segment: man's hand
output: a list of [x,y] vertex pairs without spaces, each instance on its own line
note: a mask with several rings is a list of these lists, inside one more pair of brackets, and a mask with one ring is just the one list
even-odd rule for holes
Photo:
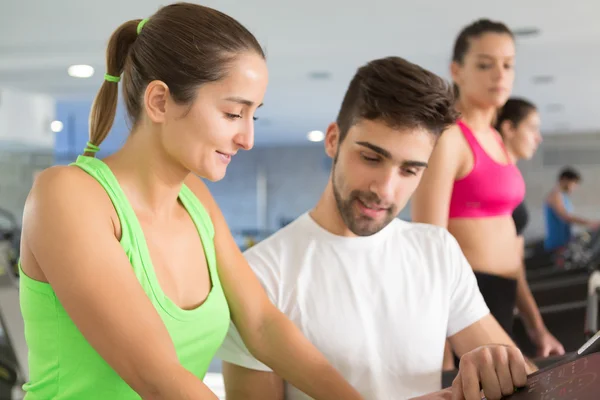
[[520,350],[515,347],[502,345],[487,345],[475,349],[465,354],[461,358],[459,366],[459,373],[453,382],[452,389],[452,400],[482,400],[481,390],[488,400],[497,400],[514,393],[517,388],[524,387],[527,382],[526,361]]
[[593,221],[588,221],[588,224],[587,222],[586,227],[590,230],[598,230],[596,229],[600,228],[600,221],[592,220]]
[[537,348],[537,356],[542,357],[556,356],[560,356],[565,354],[565,350],[561,343],[547,330],[542,330],[542,331],[529,334],[531,339]]
[[452,392],[451,387],[447,389],[443,390],[425,395],[414,398],[409,399],[411,400],[452,400]]

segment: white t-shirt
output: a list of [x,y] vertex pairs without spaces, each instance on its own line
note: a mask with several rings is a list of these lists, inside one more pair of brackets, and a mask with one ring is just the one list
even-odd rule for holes
[[[368,237],[341,237],[324,230],[307,213],[244,253],[272,301],[303,333],[365,398],[375,400],[404,399],[440,389],[444,347],[446,339],[487,315],[489,311],[480,293],[472,270],[454,238],[444,229],[430,225],[411,223],[396,219],[380,232]],[[233,323],[226,339],[216,357],[250,369],[271,371],[249,353]],[[304,400],[310,398],[286,383],[286,400]]]

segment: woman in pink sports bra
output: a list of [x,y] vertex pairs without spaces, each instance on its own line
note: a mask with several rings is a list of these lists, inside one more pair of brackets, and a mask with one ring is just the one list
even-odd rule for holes
[[[524,200],[525,184],[512,156],[508,153],[500,135],[493,126],[497,113],[510,96],[514,80],[515,43],[511,32],[503,23],[487,20],[478,20],[462,30],[455,43],[451,72],[457,94],[456,106],[461,115],[459,122],[441,136],[429,161],[429,166],[411,202],[413,221],[428,223],[445,227],[454,235],[474,271],[482,294],[492,314],[508,334],[512,333],[514,307],[518,307],[529,329],[530,336],[542,356],[564,352],[559,342],[550,334],[541,320],[525,279],[520,245],[512,215],[513,210]],[[443,369],[454,369],[456,364],[448,347]],[[490,324],[497,323],[491,319]]]

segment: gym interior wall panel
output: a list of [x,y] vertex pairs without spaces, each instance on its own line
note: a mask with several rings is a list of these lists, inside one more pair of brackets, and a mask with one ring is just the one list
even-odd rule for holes
[[296,218],[313,207],[319,199],[327,183],[330,170],[323,168],[323,161],[326,156],[323,146],[316,146],[265,148],[261,149],[260,159],[265,163],[267,175],[268,211],[267,218],[268,226],[272,229],[278,229],[283,221]]
[[264,171],[266,182],[266,229],[271,232],[278,230],[284,221],[292,220],[309,210],[315,205],[326,185],[330,172],[323,168],[324,151],[321,146],[287,146],[256,148],[248,152],[239,152],[233,159],[223,180],[214,183],[206,182],[221,208],[230,227],[235,232],[262,229],[257,201],[257,175],[260,167]]
[[215,199],[219,205],[231,230],[237,233],[242,230],[252,229],[256,229],[258,223],[256,209],[256,173],[257,173],[255,152],[258,150],[253,150],[249,152],[240,152],[233,157],[232,161],[227,168],[227,172],[224,178],[217,182],[213,182],[205,181]]
[[[63,130],[56,134],[56,141],[54,149],[57,164],[67,164],[75,160],[83,151],[89,138],[89,115],[92,104],[92,100],[80,100],[64,101],[57,102],[56,108],[56,119],[63,123]],[[121,103],[119,104],[112,128],[107,137],[100,147],[99,157],[105,156],[115,151],[122,146],[127,137],[129,130],[125,111]]]
[[35,93],[31,93],[10,89],[1,89],[0,94],[0,149],[20,150],[24,151],[28,149],[52,149],[54,145],[54,134],[50,128],[50,124],[55,118],[55,100],[49,96]]
[[[0,149],[0,208],[9,212],[13,216],[20,227],[25,200],[32,186],[35,174],[40,171],[52,165],[54,160],[52,151],[48,150],[44,152],[37,150],[36,152],[22,151],[10,151]],[[4,227],[4,224],[8,221],[0,221],[0,227]]]

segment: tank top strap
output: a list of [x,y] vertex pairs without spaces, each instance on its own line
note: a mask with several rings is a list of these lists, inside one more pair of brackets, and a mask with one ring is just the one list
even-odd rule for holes
[[213,223],[207,210],[194,193],[184,183],[179,196],[182,202],[184,202],[187,210],[193,220],[198,226],[203,228],[210,239],[214,239],[215,232]]
[[462,120],[458,120],[457,123],[464,137],[472,151],[477,154],[480,154],[483,150],[478,142],[469,126]]
[[214,243],[215,232],[211,217],[202,203],[189,187],[184,184],[179,194],[179,198],[199,231],[200,236],[203,238],[203,246],[205,254],[211,274],[211,278],[214,284],[220,285],[220,281],[218,279],[214,279],[218,273],[216,266],[216,253]]
[[137,218],[127,198],[115,176],[106,164],[102,161],[93,157],[80,155],[71,165],[76,166],[80,168],[96,180],[104,189],[108,195],[117,213],[121,226],[121,244],[125,249],[129,249],[135,242],[133,237],[134,233],[132,229],[131,225]]
[[501,134],[494,128],[493,127],[491,128],[506,158],[506,161],[507,165],[512,165],[511,158],[506,147]]

